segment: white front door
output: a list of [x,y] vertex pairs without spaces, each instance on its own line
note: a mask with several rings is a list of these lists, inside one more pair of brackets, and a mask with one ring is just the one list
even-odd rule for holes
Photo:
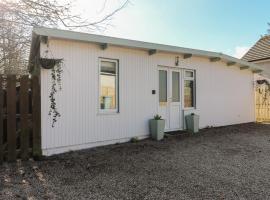
[[181,98],[181,69],[177,69],[165,67],[159,67],[158,71],[159,81],[159,113],[166,122],[165,129],[165,131],[170,131],[183,129],[182,113]]

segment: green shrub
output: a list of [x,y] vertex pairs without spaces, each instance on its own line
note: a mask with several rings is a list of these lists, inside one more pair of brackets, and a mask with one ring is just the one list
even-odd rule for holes
[[154,119],[157,120],[161,120],[163,118],[161,116],[157,114],[157,115],[154,116]]
[[139,141],[138,137],[134,137],[132,138],[131,138],[130,142],[133,143],[138,143]]

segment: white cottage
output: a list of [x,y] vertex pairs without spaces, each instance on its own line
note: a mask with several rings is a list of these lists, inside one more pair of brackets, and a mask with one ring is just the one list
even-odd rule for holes
[[[33,65],[29,66],[32,72],[40,75],[41,93],[41,122],[42,150],[44,155],[50,155],[68,151],[109,144],[129,141],[131,137],[145,138],[149,136],[149,130],[148,121],[156,114],[160,114],[166,121],[166,131],[172,131],[185,129],[184,115],[193,112],[200,115],[200,128],[211,126],[222,126],[255,121],[254,84],[253,79],[254,73],[262,73],[261,68],[254,64],[219,53],[137,41],[47,28],[34,28],[33,33],[33,38],[30,59]],[[39,63],[41,58],[63,59],[62,87],[61,91],[56,94],[57,107],[61,115],[54,127],[52,127],[52,117],[48,115],[50,107],[51,75],[51,70],[42,68]]]

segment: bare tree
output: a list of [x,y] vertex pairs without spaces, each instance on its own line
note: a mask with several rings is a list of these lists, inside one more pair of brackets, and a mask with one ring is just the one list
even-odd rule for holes
[[[25,37],[29,35],[28,32],[26,35],[26,28],[25,30],[23,26],[16,26],[16,24],[11,22],[12,21],[5,21],[1,20],[0,22],[0,73],[3,74],[8,74],[12,73],[19,74],[23,74],[27,73],[25,66],[26,66],[27,60],[26,61],[27,55],[26,50],[29,46],[30,41],[28,37],[26,41]],[[1,19],[4,17],[5,13],[2,12],[0,15],[1,15]]]
[[[26,73],[26,65],[29,51],[32,27],[37,26],[43,26],[56,28],[59,27],[71,30],[78,29],[88,32],[96,30],[104,31],[110,23],[114,15],[127,6],[130,0],[123,0],[116,9],[111,10],[109,13],[105,13],[101,18],[94,21],[87,19],[83,19],[80,14],[74,14],[73,9],[74,5],[70,2],[63,4],[56,0],[1,0],[0,3],[0,72],[5,73]],[[106,6],[107,1],[105,0],[101,11],[103,11]]]

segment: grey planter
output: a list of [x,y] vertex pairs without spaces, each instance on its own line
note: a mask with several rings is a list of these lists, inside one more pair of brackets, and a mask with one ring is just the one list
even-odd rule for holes
[[150,127],[151,137],[156,140],[162,140],[164,137],[165,122],[166,121],[162,119],[160,120],[151,119],[150,122]]
[[193,114],[195,115],[190,114],[190,115],[185,116],[186,122],[186,126],[188,131],[192,133],[198,133],[199,131],[199,115]]

